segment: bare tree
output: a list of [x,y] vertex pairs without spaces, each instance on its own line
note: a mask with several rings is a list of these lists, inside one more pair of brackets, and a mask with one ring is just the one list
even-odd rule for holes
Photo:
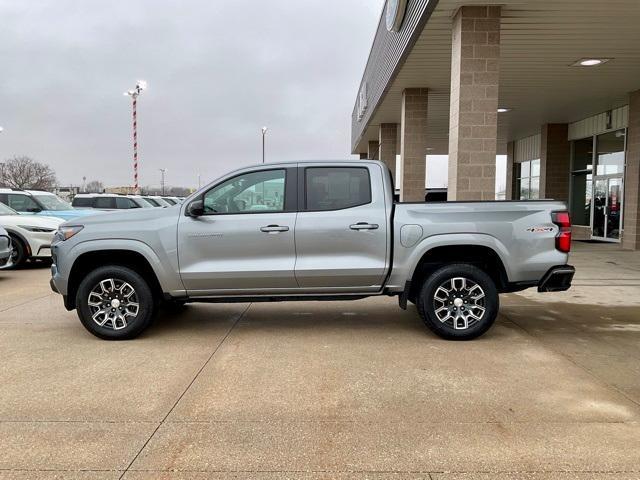
[[86,185],[86,192],[89,193],[103,193],[104,191],[104,187],[103,183],[97,180],[89,181]]
[[43,190],[50,190],[56,185],[56,179],[54,171],[48,165],[40,163],[26,156],[15,156],[0,163],[0,186],[12,188]]

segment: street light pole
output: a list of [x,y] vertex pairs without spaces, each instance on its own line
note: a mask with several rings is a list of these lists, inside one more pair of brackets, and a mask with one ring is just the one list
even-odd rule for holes
[[138,169],[137,135],[137,98],[147,86],[147,83],[143,80],[139,80],[136,84],[135,88],[124,93],[125,96],[130,96],[132,99],[132,110],[133,132],[133,143],[134,177],[134,192],[139,194]]
[[160,168],[161,176],[161,190],[163,197],[165,194],[165,175],[168,169],[166,168]]
[[265,126],[263,126],[261,130],[262,134],[262,162],[264,165],[265,161],[265,137],[268,130],[269,129]]

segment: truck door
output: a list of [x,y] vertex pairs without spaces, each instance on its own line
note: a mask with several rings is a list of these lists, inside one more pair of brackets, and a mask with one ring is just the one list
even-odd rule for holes
[[257,295],[267,293],[286,293],[295,289],[297,285],[294,274],[295,256],[294,233],[296,214],[296,168],[263,168],[233,176],[212,187],[197,200],[203,200],[204,214],[196,217],[182,215],[179,220],[178,235],[178,255],[182,280],[189,294],[196,296],[235,294]]
[[382,169],[379,165],[360,166],[356,164],[347,164],[343,166],[301,166],[298,173],[299,211],[296,223],[295,238],[297,256],[295,274],[299,286],[303,289],[331,292],[374,291],[381,287],[388,265],[388,216],[383,185]]

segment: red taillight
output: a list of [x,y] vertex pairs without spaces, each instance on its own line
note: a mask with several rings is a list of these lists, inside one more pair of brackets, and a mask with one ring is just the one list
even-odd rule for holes
[[571,248],[571,222],[569,212],[566,211],[552,212],[552,222],[559,227],[559,231],[555,239],[555,243],[556,249],[564,253],[569,253]]

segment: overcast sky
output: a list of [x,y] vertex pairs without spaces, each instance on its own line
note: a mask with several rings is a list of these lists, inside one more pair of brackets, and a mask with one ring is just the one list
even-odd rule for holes
[[54,167],[61,185],[82,184],[82,176],[103,181],[108,186],[132,184],[130,100],[122,94],[141,77],[150,85],[140,98],[138,111],[141,172],[141,185],[158,185],[161,168],[168,168],[168,185],[196,186],[199,171],[204,183],[229,170],[261,161],[260,127],[268,125],[267,161],[318,158],[327,159],[348,158],[350,143],[350,115],[384,0],[233,0],[120,0],[0,0],[0,124],[6,129],[0,136],[0,158],[25,154]]

